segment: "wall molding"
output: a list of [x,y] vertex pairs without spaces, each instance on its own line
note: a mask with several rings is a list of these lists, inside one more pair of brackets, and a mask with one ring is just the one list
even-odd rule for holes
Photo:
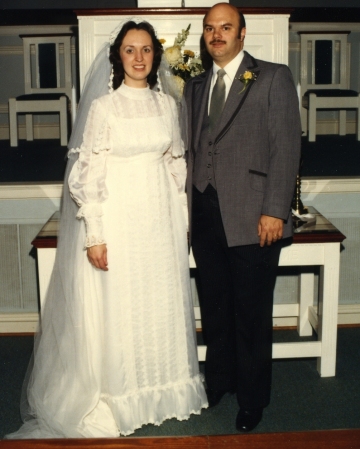
[[[43,123],[41,124],[39,123],[34,125],[33,130],[34,128],[34,139],[60,139],[59,130],[59,123]],[[0,140],[9,140],[9,125],[0,125]],[[19,139],[26,139],[26,129],[25,124],[18,124],[18,129]],[[8,111],[5,112],[8,114]]]
[[37,330],[39,319],[39,313],[30,313],[0,313],[0,333],[25,333],[34,332]]
[[[61,198],[63,183],[57,182],[49,182],[45,183],[0,183],[0,200],[46,199],[51,198],[56,199]],[[350,177],[328,177],[324,178],[302,177],[302,193],[311,194],[327,193],[331,194],[338,193],[360,193],[360,177],[356,178]]]
[[356,22],[342,23],[336,22],[332,23],[326,22],[290,22],[290,32],[299,32],[303,31],[310,32],[324,32],[328,31],[331,32],[341,31],[360,32],[360,23]]
[[9,46],[0,46],[0,56],[6,56],[23,55],[23,46],[11,46],[7,45]]
[[[339,122],[337,118],[335,119],[329,119],[317,120],[316,127],[316,135],[329,135],[333,134],[338,135],[339,133]],[[346,124],[346,134],[356,134],[356,119],[347,119]]]
[[[34,125],[34,134],[35,138],[45,138],[43,139],[59,138],[59,132],[58,123],[43,123]],[[316,134],[321,135],[338,134],[339,123],[337,119],[328,119],[324,120],[317,120],[317,127]],[[346,134],[356,134],[356,120],[355,119],[347,119]],[[2,124],[0,127],[0,140],[9,140],[9,132],[8,125]],[[8,115],[8,103],[0,103],[0,114],[4,114]],[[25,125],[20,124],[19,127],[20,138],[25,138]]]
[[[301,46],[300,42],[289,42],[289,51],[296,52],[301,52]],[[339,53],[340,51],[340,44],[337,42],[336,41],[334,48],[335,52]],[[351,45],[351,43],[347,43],[347,50],[348,54],[350,53]],[[309,53],[310,53],[312,49],[311,44],[309,41],[307,47]]]
[[76,34],[78,26],[74,24],[72,25],[38,25],[16,26],[0,26],[0,36],[17,36],[25,34],[39,34],[41,29],[41,34],[51,35],[52,34],[73,33]]
[[330,177],[324,178],[302,177],[301,188],[302,193],[327,193],[331,194],[338,193],[360,193],[360,177],[356,178],[350,177]]
[[[35,332],[37,329],[39,318],[39,314],[26,312],[24,313],[0,313],[0,333],[20,333]],[[360,324],[360,304],[355,304],[351,305],[339,305],[338,312],[338,325],[349,324]],[[297,326],[297,317],[281,317],[272,319],[274,328],[279,327],[290,327]],[[201,323],[197,319],[197,326],[201,328]]]
[[0,103],[0,114],[8,114],[8,103]]
[[[23,46],[17,46],[13,45],[15,46],[0,46],[0,56],[14,56],[14,55],[18,56],[18,55],[22,56],[23,54]],[[71,47],[71,54],[75,54],[76,53],[76,49],[74,44],[72,44]],[[63,45],[60,45],[59,50],[59,54],[64,54],[64,49]],[[35,50],[31,48],[31,54],[35,54]]]
[[[349,304],[351,305],[343,304],[339,304],[338,309],[338,325],[351,324],[360,324],[360,304]],[[280,317],[276,318],[273,318],[273,324],[274,328],[279,327],[286,326],[284,327],[293,326],[297,326],[297,317]]]
[[47,199],[56,199],[61,198],[63,187],[63,183],[55,182],[40,183],[42,184],[34,183],[0,183],[0,200],[8,200]]

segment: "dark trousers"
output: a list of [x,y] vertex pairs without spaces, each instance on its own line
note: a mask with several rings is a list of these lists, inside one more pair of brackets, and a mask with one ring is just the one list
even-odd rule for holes
[[205,376],[208,387],[217,390],[236,390],[239,407],[246,409],[266,407],[270,400],[272,356],[272,320],[273,292],[276,279],[279,257],[283,242],[279,242],[262,248],[257,244],[233,247],[228,247],[222,221],[216,190],[210,184],[202,194],[193,187],[192,236],[192,248],[198,271],[199,293],[204,337],[207,350],[205,369]]

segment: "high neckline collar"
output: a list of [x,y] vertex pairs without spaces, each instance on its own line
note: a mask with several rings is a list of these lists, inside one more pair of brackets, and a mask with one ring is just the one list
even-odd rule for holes
[[131,99],[139,100],[143,100],[143,99],[148,97],[151,96],[151,91],[149,85],[148,85],[144,88],[136,88],[128,86],[123,82],[119,88],[118,89],[119,93]]

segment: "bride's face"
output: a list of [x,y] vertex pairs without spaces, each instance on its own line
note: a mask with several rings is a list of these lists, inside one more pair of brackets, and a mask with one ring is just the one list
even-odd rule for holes
[[124,80],[125,84],[131,87],[142,88],[147,86],[147,77],[151,71],[154,55],[154,51],[151,37],[147,31],[133,29],[128,31],[123,40],[119,50],[120,57],[124,68],[125,76]]

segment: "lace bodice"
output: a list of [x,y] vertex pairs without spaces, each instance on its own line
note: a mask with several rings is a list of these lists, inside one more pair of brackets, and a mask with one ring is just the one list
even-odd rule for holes
[[128,158],[145,153],[156,152],[164,157],[164,161],[172,174],[178,189],[181,202],[186,205],[185,186],[186,170],[183,146],[181,142],[175,102],[172,98],[164,94],[155,92],[147,88],[141,89],[131,88],[123,84],[117,90],[94,101],[90,109],[83,137],[83,142],[79,150],[79,158],[69,177],[69,187],[71,195],[80,208],[76,218],[84,218],[87,230],[86,247],[106,243],[105,237],[102,230],[102,210],[101,203],[107,199],[108,195],[106,180],[106,166],[109,155],[124,158]]

